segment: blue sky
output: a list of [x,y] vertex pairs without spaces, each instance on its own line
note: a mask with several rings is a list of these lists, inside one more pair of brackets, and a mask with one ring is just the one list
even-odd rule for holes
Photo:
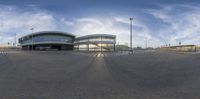
[[8,42],[13,42],[15,33],[17,33],[17,37],[25,35],[31,32],[30,28],[33,27],[35,32],[40,31],[52,30],[69,32],[74,34],[78,36],[89,34],[101,33],[105,33],[117,35],[117,41],[121,44],[127,44],[129,41],[129,17],[134,17],[133,24],[133,46],[140,46],[144,47],[146,38],[148,41],[148,45],[152,47],[157,47],[166,44],[177,45],[179,41],[185,44],[195,44],[200,45],[200,7],[199,5],[200,1],[196,0],[149,0],[151,1],[143,0],[31,0],[0,0],[0,44],[5,44]]

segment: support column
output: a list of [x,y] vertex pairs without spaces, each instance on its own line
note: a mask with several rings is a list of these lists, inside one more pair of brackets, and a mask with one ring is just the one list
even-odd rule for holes
[[78,41],[78,52],[79,50],[79,39]]
[[114,40],[114,52],[116,48],[116,37]]
[[115,50],[116,46],[115,48],[115,42],[114,45],[114,52]]
[[88,38],[87,47],[88,52],[89,50],[89,40]]

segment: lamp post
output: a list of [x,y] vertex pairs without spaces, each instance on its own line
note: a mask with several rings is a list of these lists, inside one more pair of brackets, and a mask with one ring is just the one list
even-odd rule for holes
[[34,28],[29,29],[32,31],[32,38],[31,36],[32,40],[31,38],[32,42],[32,46],[31,50],[33,51],[33,36]]
[[133,53],[132,44],[132,26],[133,18],[130,18],[130,53],[132,54]]
[[100,49],[101,47],[101,55],[102,53],[102,35],[101,38],[101,44]]
[[145,39],[145,46],[147,50],[148,44],[147,46],[148,42],[147,37]]
[[15,34],[14,43],[15,41],[14,45],[16,48],[17,44],[16,37],[17,39],[16,35],[17,36],[16,32]]

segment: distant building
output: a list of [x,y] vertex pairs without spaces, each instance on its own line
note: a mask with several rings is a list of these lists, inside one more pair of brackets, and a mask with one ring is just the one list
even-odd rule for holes
[[129,51],[130,47],[129,49],[128,45],[116,45],[116,49],[115,47],[116,51]]
[[38,32],[27,35],[20,38],[19,39],[19,43],[22,48],[22,49],[27,50],[49,50],[47,49],[52,50],[73,50],[74,45],[73,45],[75,37],[75,36],[69,33],[62,32],[56,31],[41,31],[43,32]]
[[185,52],[183,51],[188,52],[194,52],[198,50],[198,46],[194,45],[177,45],[179,46],[174,46],[162,47],[162,49],[174,51],[182,51]]
[[115,49],[116,40],[116,36],[115,35],[105,34],[91,34],[93,35],[89,35],[78,37],[76,38],[74,44],[74,50],[81,51],[114,51]]

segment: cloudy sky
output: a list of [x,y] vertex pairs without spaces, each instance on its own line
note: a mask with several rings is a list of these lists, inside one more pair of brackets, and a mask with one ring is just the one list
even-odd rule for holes
[[153,47],[157,47],[166,44],[177,45],[179,41],[183,44],[196,44],[200,45],[200,1],[196,0],[31,0],[0,0],[0,44],[5,44],[8,42],[14,42],[15,32],[18,37],[31,33],[30,28],[34,27],[34,32],[41,31],[46,31],[50,30],[61,31],[72,33],[78,36],[89,34],[101,33],[117,35],[117,43],[124,44],[129,43],[129,17],[133,17],[133,46],[145,46],[145,40],[147,39],[149,46]]

